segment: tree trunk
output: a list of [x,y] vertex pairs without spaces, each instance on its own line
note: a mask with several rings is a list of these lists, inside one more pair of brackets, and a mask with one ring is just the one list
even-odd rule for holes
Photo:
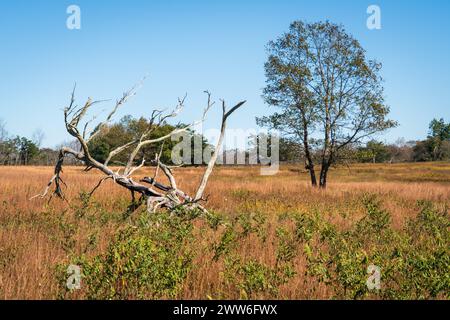
[[317,187],[317,181],[314,167],[314,163],[311,155],[309,143],[308,141],[309,137],[308,133],[307,124],[305,117],[303,115],[303,121],[304,125],[303,132],[303,142],[305,151],[305,155],[307,163],[306,168],[307,169],[309,170],[311,179],[311,184],[313,187]]
[[317,187],[317,181],[314,166],[313,162],[309,159],[308,158],[306,167],[309,171],[310,172],[311,184],[313,187]]
[[329,167],[328,163],[323,163],[322,166],[320,174],[320,178],[319,187],[323,189],[325,189],[327,185],[327,176]]

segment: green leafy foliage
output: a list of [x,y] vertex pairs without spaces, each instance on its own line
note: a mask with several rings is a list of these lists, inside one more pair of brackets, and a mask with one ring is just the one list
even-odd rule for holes
[[413,149],[413,156],[415,161],[435,161],[450,160],[450,123],[446,123],[442,118],[438,120],[434,119],[430,122],[429,129],[429,134],[426,140],[417,142]]
[[9,165],[13,164],[18,165],[27,165],[33,163],[33,161],[39,154],[39,147],[32,141],[27,138],[17,136],[13,138],[8,138],[3,141],[0,141],[0,164]]
[[[393,227],[391,215],[374,195],[367,194],[360,200],[365,212],[364,216],[351,225],[341,228],[328,221],[320,210],[312,212],[292,212],[281,215],[276,225],[268,222],[264,214],[245,213],[229,218],[213,214],[206,216],[204,221],[197,211],[178,210],[171,215],[162,212],[153,215],[143,212],[129,220],[125,226],[120,214],[106,214],[98,203],[81,193],[77,204],[73,206],[74,220],[64,213],[47,212],[44,220],[54,231],[52,237],[70,257],[70,264],[80,265],[82,272],[82,285],[80,291],[69,291],[66,287],[68,263],[59,265],[57,276],[61,284],[60,297],[65,298],[82,297],[92,299],[154,299],[179,297],[181,289],[187,285],[186,281],[198,258],[206,258],[210,267],[217,270],[217,276],[226,293],[219,291],[208,292],[208,296],[224,298],[257,299],[283,299],[282,286],[297,285],[303,280],[310,291],[325,287],[334,299],[446,299],[450,290],[450,268],[449,249],[450,245],[449,218],[447,209],[438,209],[431,202],[423,201],[417,203],[417,216],[409,218],[403,227]],[[95,226],[115,221],[119,227],[106,247],[99,251],[96,247],[100,235]],[[381,289],[370,289],[367,285],[369,265],[379,266],[381,273]],[[79,221],[88,222],[92,231],[80,246],[76,245]],[[257,255],[265,245],[273,248],[274,255],[269,260]],[[0,255],[2,263],[12,258],[5,249]],[[211,242],[200,241],[205,233],[216,238]],[[297,263],[305,264],[304,273],[298,273]],[[108,218],[103,222],[91,218],[104,215]],[[245,248],[253,248],[251,253]],[[313,292],[304,292],[308,296]]]
[[[449,255],[450,239],[448,230],[449,226],[449,219],[447,211],[439,212],[429,202],[421,202],[418,216],[410,220],[405,228],[401,230],[394,230],[390,223],[390,216],[388,212],[382,209],[380,204],[373,196],[368,196],[364,200],[367,215],[346,231],[337,231],[332,226],[325,224],[315,229],[312,236],[301,238],[304,243],[305,251],[308,261],[308,275],[314,277],[334,289],[336,298],[343,299],[359,299],[367,297],[389,299],[420,299],[443,298],[447,297],[450,290],[450,260]],[[372,264],[381,268],[381,290],[370,291],[366,283],[368,278],[367,267]],[[306,228],[301,223],[300,228]]]
[[[158,215],[151,218],[145,217],[140,222],[140,226],[129,226],[121,230],[110,244],[105,253],[91,257],[83,255],[74,258],[73,263],[81,267],[83,276],[83,289],[88,299],[153,299],[165,297],[170,298],[175,296],[192,266],[192,251],[186,244],[192,237],[192,224],[187,220],[180,219],[175,216],[170,218],[164,215]],[[64,290],[64,295],[70,294]]]
[[277,297],[279,292],[279,287],[289,281],[295,274],[291,265],[285,265],[282,267],[272,267],[252,259],[247,262],[236,256],[232,255],[225,258],[224,262],[225,264],[225,282],[232,285],[238,289],[240,294],[239,299],[253,299],[258,298],[260,294],[264,294],[268,293],[272,296]]

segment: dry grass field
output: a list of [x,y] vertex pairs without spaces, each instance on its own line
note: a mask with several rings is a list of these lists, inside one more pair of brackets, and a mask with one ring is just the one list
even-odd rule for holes
[[[418,200],[429,200],[439,212],[445,211],[450,202],[450,163],[416,164],[363,164],[337,168],[330,171],[328,190],[315,190],[308,185],[308,176],[301,167],[283,166],[276,176],[260,176],[258,167],[216,167],[207,189],[209,196],[207,207],[221,217],[236,224],[236,236],[227,241],[224,237],[225,227],[220,224],[216,229],[208,226],[203,218],[193,219],[192,235],[182,247],[189,247],[190,266],[177,283],[176,290],[164,291],[159,295],[146,294],[142,297],[193,299],[253,298],[300,299],[328,299],[336,296],[336,290],[315,276],[306,274],[308,261],[303,244],[291,241],[289,236],[281,236],[280,226],[289,231],[296,227],[294,222],[286,218],[292,214],[319,215],[323,221],[339,230],[347,230],[364,217],[366,210],[361,200],[369,194],[379,199],[381,207],[389,213],[393,230],[402,230],[406,221],[419,213]],[[128,218],[121,216],[129,201],[129,194],[109,181],[104,183],[89,203],[83,202],[82,191],[90,191],[98,181],[99,175],[92,172],[86,173],[79,167],[65,168],[64,175],[68,187],[66,191],[68,203],[55,198],[50,202],[46,199],[28,199],[42,191],[52,174],[51,167],[0,167],[0,299],[78,299],[92,296],[82,284],[81,290],[65,293],[60,279],[61,267],[74,263],[75,256],[89,258],[104,255],[118,231],[131,226],[135,228],[145,218],[145,213],[139,212]],[[193,191],[203,169],[199,168],[179,168],[175,172],[182,190]],[[111,297],[136,299],[143,296],[127,291],[125,295]],[[289,276],[279,274],[281,262],[289,266]],[[291,250],[288,258],[280,258],[282,244]],[[136,176],[150,175],[151,168],[140,171]],[[443,294],[442,289],[436,298],[448,298],[448,292]],[[117,292],[128,285],[123,279]],[[450,271],[444,269],[446,282],[450,276]],[[219,251],[220,243],[230,248]],[[220,256],[221,251],[227,252],[227,256]],[[255,263],[243,265],[247,260]],[[446,291],[449,282],[443,284]]]

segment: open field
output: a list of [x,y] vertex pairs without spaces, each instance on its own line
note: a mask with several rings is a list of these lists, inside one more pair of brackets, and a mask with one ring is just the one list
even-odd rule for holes
[[[104,257],[118,231],[141,226],[146,215],[140,211],[127,219],[122,216],[129,200],[129,194],[109,180],[103,184],[89,203],[80,194],[81,190],[90,191],[98,181],[99,175],[92,172],[86,173],[79,167],[65,168],[66,195],[69,203],[56,199],[47,204],[47,199],[27,200],[33,195],[42,192],[52,174],[51,167],[0,167],[0,299],[84,298],[88,297],[113,298],[172,298],[191,299],[250,298],[303,299],[354,298],[349,292],[356,284],[341,289],[320,280],[320,274],[308,271],[318,256],[308,255],[308,250],[318,243],[314,236],[294,238],[307,223],[307,217],[318,217],[320,226],[331,226],[340,232],[352,229],[366,214],[373,203],[365,206],[363,201],[370,195],[381,202],[378,209],[389,211],[390,229],[399,232],[404,229],[407,221],[417,216],[421,210],[417,200],[429,201],[436,212],[443,213],[443,219],[448,222],[447,208],[450,203],[450,163],[416,164],[369,164],[340,167],[331,171],[328,190],[316,190],[309,187],[307,173],[299,166],[283,166],[279,174],[272,176],[260,176],[258,167],[216,167],[207,189],[209,196],[207,207],[234,226],[226,238],[226,226],[211,227],[201,217],[192,221],[193,227],[184,233],[179,243],[170,236],[184,231],[170,225],[168,238],[153,240],[157,249],[159,241],[167,241],[178,248],[163,254],[179,253],[186,268],[171,264],[159,251],[155,251],[155,267],[178,274],[170,280],[176,284],[154,287],[155,292],[135,291],[130,277],[117,278],[112,295],[101,295],[106,289],[99,284],[93,289],[95,281],[89,278],[81,284],[81,289],[72,293],[64,291],[61,275],[64,266],[83,260],[90,261],[94,257]],[[434,270],[440,284],[435,298],[448,298],[450,272],[448,268],[448,223],[437,241],[427,245],[447,248],[443,253],[443,265]],[[194,190],[203,168],[180,168],[174,172],[182,189],[190,192]],[[370,260],[373,247],[384,251],[385,239],[378,243],[369,242],[370,249],[365,248]],[[337,267],[331,271],[330,281],[339,281],[342,277]],[[98,270],[91,269],[92,274],[105,275],[100,262]],[[151,175],[150,169],[145,169],[136,176]],[[324,243],[324,249],[331,250],[332,242]],[[434,296],[417,294],[415,298],[429,298]],[[366,269],[356,271],[364,275]],[[365,267],[371,260],[360,264]],[[146,274],[139,269],[136,274]],[[327,251],[332,255],[338,251]],[[149,227],[158,230],[154,224]]]

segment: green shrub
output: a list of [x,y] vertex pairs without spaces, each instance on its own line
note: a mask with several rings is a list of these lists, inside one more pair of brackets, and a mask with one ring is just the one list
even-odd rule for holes
[[239,291],[240,295],[239,296],[240,299],[254,299],[263,298],[268,295],[272,297],[278,297],[280,286],[288,282],[295,274],[291,264],[286,264],[281,267],[277,266],[273,267],[264,264],[253,259],[245,262],[239,257],[235,255],[231,255],[226,257],[224,261],[225,265],[225,270],[224,274],[226,283],[236,287]]
[[[192,265],[192,251],[187,243],[192,237],[192,224],[188,221],[175,216],[171,217],[164,215],[154,215],[147,227],[142,226],[138,227],[129,226],[119,232],[115,238],[110,244],[105,253],[90,258],[83,255],[74,258],[72,263],[81,267],[82,271],[82,291],[88,299],[153,299],[166,297],[172,298],[176,295],[185,279]],[[66,297],[71,292],[64,292]]]
[[[364,202],[367,215],[348,230],[338,231],[327,223],[316,224],[316,229],[312,232],[304,232],[311,229],[313,224],[307,219],[301,220],[297,227],[297,233],[304,244],[308,265],[308,275],[329,286],[335,293],[335,298],[342,299],[380,298],[385,299],[416,299],[447,298],[450,291],[450,263],[449,252],[450,244],[448,211],[438,212],[430,202],[420,202],[420,211],[416,218],[410,219],[403,230],[394,230],[390,224],[390,214],[381,208],[379,202],[373,197],[365,197]],[[378,266],[381,270],[381,290],[369,290],[366,284],[368,278],[367,267],[372,264]]]
[[[180,208],[170,215],[163,213],[149,215],[145,212],[130,217],[125,228],[123,220],[119,221],[120,215],[106,212],[93,201],[88,201],[80,194],[80,205],[74,207],[74,220],[65,214],[48,213],[45,228],[55,230],[51,237],[71,256],[70,263],[81,266],[82,278],[81,291],[71,292],[66,289],[67,264],[58,266],[58,278],[61,282],[61,298],[113,299],[152,299],[177,297],[193,265],[194,258],[203,253],[211,255],[213,264],[217,267],[217,275],[229,291],[211,292],[211,295],[223,298],[260,299],[281,299],[280,289],[295,277],[302,277],[309,290],[315,291],[311,283],[321,283],[329,289],[334,299],[447,299],[450,291],[450,222],[447,209],[438,210],[432,203],[424,201],[418,202],[418,215],[407,220],[403,228],[394,228],[391,223],[391,216],[376,197],[367,194],[362,200],[366,215],[346,228],[339,228],[325,219],[320,211],[282,214],[275,226],[270,225],[263,214],[243,213],[227,219],[216,214],[207,215],[205,223],[192,223],[202,215],[199,211],[185,211]],[[90,220],[93,215],[107,217],[106,222],[117,222],[120,229],[104,251],[93,255],[91,248],[96,248],[100,221]],[[367,288],[368,268],[372,264],[381,269],[381,286],[380,290]],[[248,244],[258,252],[266,245],[272,245],[275,256],[271,262],[240,249]],[[79,223],[87,220],[91,231],[81,245],[75,243]],[[219,233],[219,239],[212,243],[196,240],[207,231]],[[295,262],[306,260],[306,270],[304,275],[295,274]],[[10,255],[0,251],[0,267],[9,261]],[[271,243],[267,243],[268,232],[274,232]],[[194,225],[200,230],[194,233]]]

